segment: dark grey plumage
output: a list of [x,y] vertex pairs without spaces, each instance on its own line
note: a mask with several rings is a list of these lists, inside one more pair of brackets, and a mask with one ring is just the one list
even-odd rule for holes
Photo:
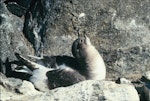
[[76,70],[68,71],[64,69],[58,69],[60,70],[55,70],[47,72],[46,74],[48,78],[48,83],[49,89],[53,89],[59,87],[64,87],[69,86],[76,83],[86,80],[84,76],[82,75],[77,71]]

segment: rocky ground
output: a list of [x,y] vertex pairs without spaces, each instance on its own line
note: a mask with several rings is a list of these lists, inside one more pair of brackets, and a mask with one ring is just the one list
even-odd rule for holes
[[[0,0],[0,61],[1,59],[0,68],[1,75],[0,82],[0,98],[2,101],[31,100],[39,100],[43,101],[48,100],[60,100],[67,99],[64,101],[70,101],[70,99],[77,101],[87,100],[94,101],[107,101],[138,101],[140,96],[141,101],[150,101],[150,83],[149,78],[150,64],[150,6],[150,1],[148,0],[87,0]],[[71,52],[71,48],[72,42],[77,38],[78,34],[86,33],[90,38],[92,42],[96,47],[100,53],[103,57],[107,68],[107,81],[99,82],[101,81],[87,81],[79,83],[69,87],[55,89],[48,92],[40,92],[34,89],[33,85],[29,82],[25,80],[24,81],[11,77],[5,72],[8,70],[4,64],[7,60],[12,61],[17,60],[13,53],[17,52],[26,55],[33,55],[40,56],[43,52],[45,56],[46,55],[67,55],[72,56]],[[117,80],[120,84],[113,83]],[[137,91],[140,94],[137,97]]]

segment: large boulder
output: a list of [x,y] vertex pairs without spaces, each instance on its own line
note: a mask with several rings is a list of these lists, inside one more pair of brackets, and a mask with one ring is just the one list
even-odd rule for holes
[[0,76],[3,78],[0,78],[0,84],[1,92],[2,92],[0,100],[5,101],[28,101],[70,101],[112,101],[139,101],[139,97],[137,92],[133,85],[125,84],[117,84],[113,82],[109,81],[94,81],[90,80],[82,82],[79,83],[68,87],[63,87],[52,90],[46,92],[42,92],[36,91],[34,87],[30,82],[26,81],[21,82],[19,79],[16,79],[17,82],[14,82],[14,78],[6,78],[4,75],[0,74]]
[[[42,93],[43,99],[41,100],[45,100],[56,101],[54,100],[65,101],[63,100],[68,101],[107,101],[139,101],[139,97],[138,94],[133,85],[123,85],[115,84],[114,82],[108,81],[86,81],[79,83],[69,87],[63,88],[54,89],[54,90],[47,92],[43,94]],[[37,96],[36,96],[37,99],[42,98]],[[36,99],[34,100],[36,101]]]
[[16,99],[20,100],[18,99],[22,100],[27,97],[28,99],[28,96],[31,96],[42,93],[40,92],[39,92],[36,90],[35,89],[32,83],[27,81],[23,81],[19,79],[13,78],[7,78],[4,74],[0,73],[0,89],[1,93],[0,98],[1,101],[11,101],[11,99]]

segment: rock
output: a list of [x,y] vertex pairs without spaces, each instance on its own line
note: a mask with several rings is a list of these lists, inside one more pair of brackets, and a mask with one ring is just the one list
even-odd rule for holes
[[13,78],[8,78],[3,74],[0,72],[0,85],[2,86],[9,91],[10,90],[11,91],[15,91],[15,89],[19,87],[22,83],[22,80]]
[[13,78],[6,78],[6,76],[0,72],[0,92],[1,92],[0,96],[0,100],[5,101],[8,99],[9,99],[14,96],[17,96],[17,92],[16,94],[15,89],[19,87],[22,83],[22,80]]
[[25,14],[26,10],[25,8],[21,6],[14,2],[9,3],[7,5],[7,9],[13,14],[20,17]]
[[[87,81],[81,82],[71,86],[67,87],[63,87],[48,91],[49,92],[41,92],[35,91],[35,90],[32,84],[26,81],[22,81],[24,82],[17,88],[16,92],[12,90],[11,91],[7,91],[7,89],[0,84],[0,85],[2,88],[2,96],[1,100],[3,100],[3,101],[7,99],[7,101],[21,101],[19,100],[26,101],[48,101],[53,101],[57,100],[62,101],[84,101],[82,100],[89,101],[139,101],[139,97],[138,94],[133,85],[123,84],[120,85],[110,81],[95,81],[89,80]],[[6,94],[7,94],[7,98],[3,96]],[[6,85],[8,84],[7,82]],[[19,89],[19,93],[18,91]]]
[[36,94],[40,93],[36,90],[35,89],[33,84],[32,83],[25,80],[21,83],[23,84],[18,88],[16,89],[17,91],[18,92],[25,95],[30,95],[35,94],[38,93]]
[[102,1],[96,0],[93,1],[89,0],[75,0],[75,1],[57,0],[53,1],[46,0],[42,1],[35,1],[29,11],[26,15],[25,21],[24,32],[29,40],[33,45],[37,55],[41,54],[40,48],[41,49],[43,43],[43,50],[45,55],[71,55],[70,47],[73,41],[77,37],[78,33],[82,34],[85,33],[91,38],[92,42],[96,47],[102,55],[108,68],[110,68],[118,72],[109,73],[112,71],[108,71],[108,78],[118,78],[118,75],[122,77],[134,79],[140,78],[142,73],[146,70],[150,70],[149,66],[150,62],[149,55],[150,57],[150,39],[149,41],[150,33],[149,27],[150,25],[150,19],[149,15],[150,15],[148,7],[149,7],[150,1],[145,0],[143,1],[138,0],[129,1],[131,0],[122,1],[124,0],[119,1],[111,0],[112,1],[100,0]]
[[6,0],[4,3],[8,6],[6,6],[9,11],[13,14],[19,17],[21,17],[24,18],[22,17],[26,14],[26,10],[27,12],[30,7],[30,5],[31,7],[34,2],[34,0]]
[[2,3],[6,1],[7,0],[1,0],[0,2]]
[[34,54],[34,50],[33,50],[31,45],[24,36],[22,32],[23,28],[23,20],[22,20],[16,16],[10,13],[9,12],[7,9],[5,4],[0,2],[0,9],[1,7],[0,12],[0,58],[3,63],[5,63],[5,62],[8,57],[10,61],[12,61],[16,59],[15,55],[14,57],[14,52],[18,52],[24,54]]
[[[136,80],[140,78],[146,71],[150,71],[150,58],[150,39],[149,41],[150,33],[149,27],[150,25],[150,14],[149,10],[150,0],[118,0],[120,1],[112,0],[48,0],[1,0],[0,3],[0,70],[3,71],[3,65],[8,57],[10,61],[15,60],[14,51],[23,54],[30,54],[34,55],[34,50],[37,56],[40,56],[43,50],[44,55],[72,55],[70,50],[73,40],[77,38],[78,33],[82,34],[85,33],[89,36],[92,42],[96,47],[99,51],[103,57],[107,66],[107,77],[110,81],[119,77],[124,78],[128,78],[132,80]],[[57,100],[57,96],[61,96],[61,94],[65,94],[62,98],[67,98],[66,94],[72,97],[73,96],[69,94],[74,94],[72,89],[77,85],[69,87],[61,88],[38,95],[30,97],[22,95],[21,97],[13,90],[23,83],[19,83],[15,83],[6,85],[1,83],[0,86],[4,93],[2,93],[2,98],[9,99],[27,100],[36,99],[51,99],[47,96],[54,96],[51,98]],[[25,8],[25,13],[22,12],[17,14],[21,15],[26,14],[24,20],[12,14],[7,10],[12,8],[19,7]],[[101,99],[101,97],[94,97],[99,91],[91,90],[91,93],[87,92],[87,94],[95,93],[93,97],[89,96],[93,99]],[[79,91],[80,95],[74,95],[77,97],[82,95],[84,100],[87,96],[84,91],[76,90],[75,92]],[[67,89],[70,93],[65,93],[59,92],[59,89]],[[112,90],[108,90],[108,98],[107,93],[105,97],[108,99],[113,99],[109,93]],[[16,78],[11,78],[10,82],[16,81]],[[26,92],[23,90],[18,90],[18,92],[22,93]],[[145,85],[145,90],[146,88],[149,92],[149,88]],[[145,77],[149,79],[149,76],[145,76]],[[126,91],[124,89],[123,95]],[[113,93],[115,97],[116,93]],[[122,94],[121,92],[116,94]],[[16,5],[13,4],[15,1]],[[122,83],[120,86],[123,87]],[[84,88],[84,87],[79,84],[79,85]],[[117,84],[116,90],[118,88]],[[116,88],[111,88],[114,90]],[[132,96],[128,98],[133,98]],[[53,92],[57,92],[56,94]],[[84,94],[80,94],[81,92]],[[96,95],[100,96],[100,94]],[[125,85],[129,86],[128,84]]]
[[[66,88],[59,88],[46,93],[49,97],[50,96],[48,100],[54,100],[59,99],[57,100],[62,100],[71,101],[69,100],[78,101],[84,101],[82,100],[88,101],[86,100],[93,101],[124,101],[122,100],[131,101],[139,101],[139,98],[137,92],[133,86],[131,85],[120,85],[113,83],[115,82],[107,81],[86,81]],[[60,94],[63,90],[63,92],[65,91],[64,95],[62,95]],[[64,96],[66,95],[67,93],[67,96]],[[76,96],[76,97],[74,96],[75,94]],[[59,95],[61,96],[56,96]]]
[[32,96],[37,94],[41,94],[41,92],[39,92],[36,90],[35,89],[32,83],[27,81],[23,81],[22,83],[22,80],[13,78],[8,78],[3,74],[0,72],[0,87],[1,93],[0,100],[5,101],[12,101],[9,99],[13,99],[17,98],[19,99],[21,97],[27,97],[28,95]]
[[[18,7],[22,6],[28,9],[25,19],[23,30],[24,33],[27,38],[32,44],[35,50],[37,56],[40,56],[42,47],[45,55],[71,55],[70,48],[67,47],[72,45],[73,40],[77,38],[77,33],[81,34],[85,32],[91,38],[93,43],[102,55],[108,68],[108,78],[117,78],[121,73],[121,76],[127,78],[136,79],[140,78],[145,70],[150,70],[149,66],[150,60],[149,58],[150,54],[150,44],[149,36],[150,38],[149,23],[149,9],[148,9],[150,2],[146,0],[142,1],[139,0],[135,2],[130,2],[130,0],[116,2],[115,0],[110,1],[100,0],[102,1],[97,0],[91,1],[90,0],[86,1],[78,0],[74,1],[56,0],[54,2],[47,0],[41,1],[21,0],[12,0],[13,2],[6,1],[4,2],[8,5],[15,2],[20,6]],[[13,19],[14,22],[11,22],[11,20],[7,20],[14,26],[18,26],[13,23],[17,21]],[[111,72],[109,68],[118,72],[109,73]],[[21,24],[16,28],[22,28],[23,24]],[[8,45],[3,45],[0,47],[8,47]],[[7,10],[3,10],[3,12],[8,12]],[[31,53],[27,51],[22,53]],[[2,9],[5,7],[1,7]],[[5,28],[9,29],[8,27]],[[6,53],[6,51],[3,52]]]
[[10,4],[8,3],[12,4],[10,3],[15,3],[20,6],[27,10],[29,9],[30,5],[32,6],[31,3],[32,5],[31,1],[34,2],[34,0],[6,0],[5,3],[6,4]]
[[150,71],[146,71],[144,75],[144,77],[148,80],[150,80]]

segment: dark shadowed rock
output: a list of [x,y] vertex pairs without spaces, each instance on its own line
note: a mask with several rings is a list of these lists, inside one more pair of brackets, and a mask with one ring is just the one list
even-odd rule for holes
[[20,17],[25,14],[26,9],[23,7],[14,2],[10,3],[7,4],[7,9],[13,14]]
[[8,10],[13,14],[20,17],[24,16],[29,9],[31,5],[32,6],[31,4],[33,4],[30,2],[35,0],[7,0],[3,3],[5,3]]
[[3,3],[7,4],[11,3],[15,3],[26,9],[28,9],[30,7],[31,1],[36,1],[34,0],[2,0],[6,2]]

